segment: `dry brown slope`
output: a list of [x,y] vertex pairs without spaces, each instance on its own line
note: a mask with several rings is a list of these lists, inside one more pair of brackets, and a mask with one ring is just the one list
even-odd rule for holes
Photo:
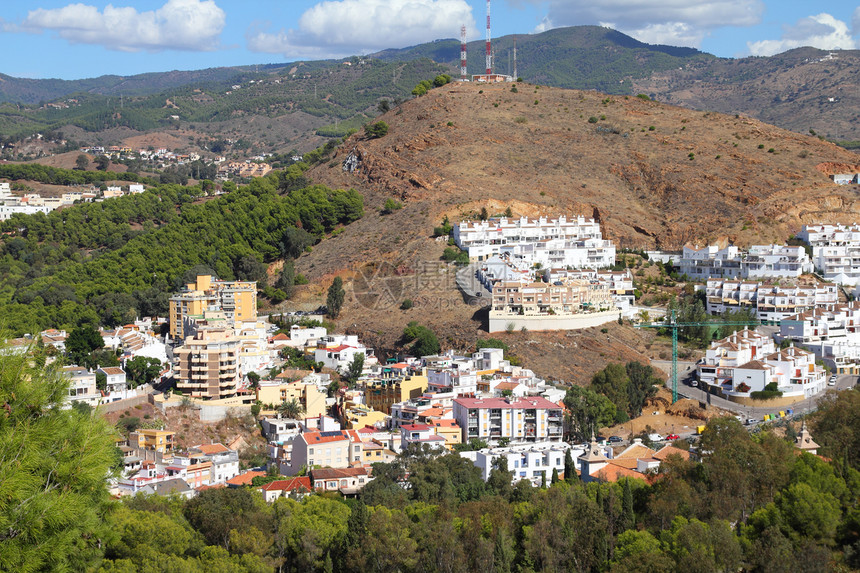
[[[348,294],[339,327],[354,330],[384,354],[398,348],[398,337],[409,320],[417,320],[438,332],[443,346],[469,351],[481,333],[483,315],[477,307],[465,305],[453,282],[453,270],[438,262],[445,244],[430,237],[445,213],[454,221],[486,207],[490,213],[501,213],[509,205],[515,214],[595,213],[604,224],[607,236],[627,247],[677,247],[685,241],[700,241],[726,236],[740,244],[784,240],[804,222],[853,219],[858,207],[855,190],[833,185],[817,166],[855,163],[856,156],[828,143],[746,119],[687,110],[641,100],[520,84],[516,94],[507,86],[452,85],[440,88],[381,117],[391,126],[386,137],[369,141],[356,134],[339,149],[334,160],[318,165],[309,173],[314,180],[335,187],[354,187],[365,195],[366,215],[298,260],[296,266],[314,282],[319,303],[334,273],[344,276]],[[583,333],[583,340],[567,339],[565,333],[515,333],[507,338],[526,364],[546,377],[582,383],[609,361],[638,359],[653,336],[612,324],[607,334],[596,328]],[[343,173],[340,161],[354,149],[362,158],[362,167],[354,174]],[[386,198],[397,197],[405,206],[389,215],[379,214]],[[362,277],[370,277],[376,299],[369,301]],[[408,311],[397,308],[408,297],[416,304]]]
[[[356,134],[340,148],[338,160],[355,146],[362,159],[361,171],[351,176],[342,173],[338,165],[317,167],[312,173],[313,179],[339,186],[353,186],[367,194],[370,203],[391,195],[422,204],[433,218],[444,212],[457,216],[492,200],[502,205],[517,201],[531,211],[598,213],[606,228],[606,234],[623,245],[677,247],[687,241],[703,241],[724,235],[740,244],[783,239],[803,223],[818,220],[849,220],[860,210],[854,190],[835,186],[816,166],[822,163],[856,163],[856,155],[822,141],[745,118],[688,110],[638,99],[519,84],[517,93],[511,93],[509,85],[483,86],[463,84],[442,87],[383,116],[391,129],[386,137],[368,142]],[[606,118],[589,124],[589,117]],[[425,229],[437,222],[429,219]]]

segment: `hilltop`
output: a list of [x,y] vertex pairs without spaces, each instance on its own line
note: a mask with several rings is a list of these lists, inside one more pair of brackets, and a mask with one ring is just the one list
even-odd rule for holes
[[[699,112],[636,98],[519,84],[497,85],[449,84],[406,102],[379,118],[390,125],[387,135],[373,140],[356,133],[337,149],[332,159],[309,170],[310,178],[333,187],[358,189],[365,197],[365,216],[297,260],[297,268],[319,286],[305,294],[318,303],[332,277],[340,273],[358,296],[348,297],[340,326],[356,328],[375,348],[397,348],[402,327],[411,319],[430,325],[452,346],[465,349],[480,336],[485,310],[465,304],[455,286],[454,269],[439,260],[447,243],[431,236],[445,215],[453,222],[476,217],[483,208],[492,216],[510,208],[515,215],[578,213],[599,218],[605,234],[620,247],[676,249],[684,244],[728,240],[740,245],[784,241],[804,224],[819,221],[852,221],[860,210],[855,189],[833,185],[827,174],[856,162],[856,155],[816,137],[789,132],[749,118]],[[582,333],[584,340],[568,339],[566,333],[517,333],[506,339],[532,364],[542,363],[558,353],[558,364],[547,364],[545,374],[569,380],[589,375],[607,360],[634,359],[651,337],[614,325],[606,335],[595,329]],[[340,164],[352,152],[362,161],[354,174],[344,172]],[[389,197],[402,203],[402,209],[382,215],[383,204]],[[575,364],[567,364],[556,350],[577,348]],[[399,303],[408,297],[416,304],[408,311],[399,310]]]
[[[130,144],[144,137],[179,141],[174,148],[246,157],[265,152],[307,151],[324,143],[326,137],[340,137],[372,118],[381,100],[406,100],[419,80],[442,72],[459,75],[460,41],[445,39],[406,48],[387,50],[365,57],[144,74],[126,77],[110,76],[74,81],[21,79],[0,74],[0,103],[0,132],[0,137],[20,139],[36,133],[63,134],[60,138],[91,145]],[[513,74],[513,45],[517,42],[517,74],[529,82],[557,87],[592,90],[615,95],[646,94],[661,101],[695,109],[744,114],[806,135],[810,129],[830,140],[847,141],[860,140],[859,51],[831,53],[806,47],[770,57],[721,58],[693,49],[643,43],[614,30],[593,25],[553,29],[539,34],[522,34],[493,38],[496,71]],[[484,41],[468,42],[469,74],[484,71]]]
[[[356,186],[373,202],[392,196],[405,201],[406,209],[389,217],[393,219],[418,210],[421,225],[408,228],[428,235],[445,214],[452,220],[474,216],[485,206],[492,215],[510,206],[516,214],[572,212],[595,216],[602,222],[606,234],[622,247],[675,249],[690,241],[702,243],[724,237],[738,244],[785,240],[805,223],[820,220],[850,220],[860,207],[854,189],[833,185],[827,173],[857,162],[856,155],[818,138],[787,131],[747,117],[695,111],[637,98],[519,84],[493,85],[448,84],[379,117],[391,126],[385,138],[367,140],[362,134],[353,135],[336,152],[337,161],[313,168],[311,178],[336,186]],[[340,170],[340,160],[355,149],[362,166],[353,176]]]

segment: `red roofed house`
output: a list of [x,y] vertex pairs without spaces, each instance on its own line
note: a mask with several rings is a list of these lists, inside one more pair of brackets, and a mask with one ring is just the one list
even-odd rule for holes
[[429,446],[433,449],[444,449],[446,444],[445,437],[437,434],[435,427],[421,424],[407,424],[401,426],[400,430],[403,447],[413,444],[423,445],[425,444]]
[[336,491],[346,496],[355,496],[370,480],[372,482],[371,469],[363,467],[354,467],[339,469],[330,468],[316,469],[311,471],[311,479],[315,490],[330,491]]
[[284,480],[278,480],[265,484],[259,488],[263,495],[266,502],[272,502],[280,497],[285,496],[293,497],[298,500],[312,492],[311,479],[305,475],[301,477],[296,477]]
[[510,397],[508,398],[456,398],[453,403],[453,417],[462,429],[462,439],[464,443],[472,439],[483,439],[494,445],[502,438],[507,438],[512,442],[562,441],[562,409],[556,404],[542,397],[530,397],[524,398]]
[[349,467],[352,462],[360,462],[362,457],[362,443],[359,434],[354,430],[338,430],[325,432],[313,431],[304,432],[293,439],[290,461],[281,463],[281,471],[286,475],[295,475],[303,468],[323,467],[340,468]]
[[226,482],[227,487],[237,488],[239,487],[252,485],[252,480],[256,477],[264,477],[268,474],[264,471],[260,471],[250,470],[228,479]]

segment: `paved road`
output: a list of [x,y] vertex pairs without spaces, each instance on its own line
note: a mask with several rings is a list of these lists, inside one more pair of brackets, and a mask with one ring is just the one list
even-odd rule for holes
[[[694,362],[678,361],[679,396],[692,399],[733,412],[745,418],[755,418],[760,420],[765,414],[775,414],[787,407],[766,407],[762,408],[745,406],[708,393],[700,388],[695,388],[688,385],[689,374],[694,370]],[[796,403],[789,407],[795,413],[808,413],[815,409],[818,401],[824,393],[817,395]],[[838,375],[836,387],[827,387],[841,390],[853,387],[858,379],[857,375],[844,375]],[[651,365],[669,373],[671,368],[671,360],[652,360]],[[671,381],[667,381],[667,386],[671,387]]]
[[465,296],[467,303],[473,304],[482,303],[489,304],[491,300],[491,294],[477,278],[475,273],[480,267],[480,263],[471,263],[459,269],[456,273],[456,283],[458,287]]

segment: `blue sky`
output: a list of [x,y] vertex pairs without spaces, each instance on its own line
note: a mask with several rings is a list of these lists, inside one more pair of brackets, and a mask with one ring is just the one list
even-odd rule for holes
[[[76,79],[106,74],[129,75],[146,72],[197,69],[228,65],[256,64],[345,56],[458,36],[461,23],[468,26],[470,40],[483,38],[486,2],[481,0],[120,0],[108,1],[31,0],[25,3],[6,0],[0,8],[0,72],[19,77]],[[769,55],[807,44],[824,49],[854,49],[860,47],[860,9],[856,1],[831,0],[825,4],[796,0],[492,0],[493,36],[537,32],[561,26],[592,24],[607,25],[643,41],[695,47],[720,56]]]

